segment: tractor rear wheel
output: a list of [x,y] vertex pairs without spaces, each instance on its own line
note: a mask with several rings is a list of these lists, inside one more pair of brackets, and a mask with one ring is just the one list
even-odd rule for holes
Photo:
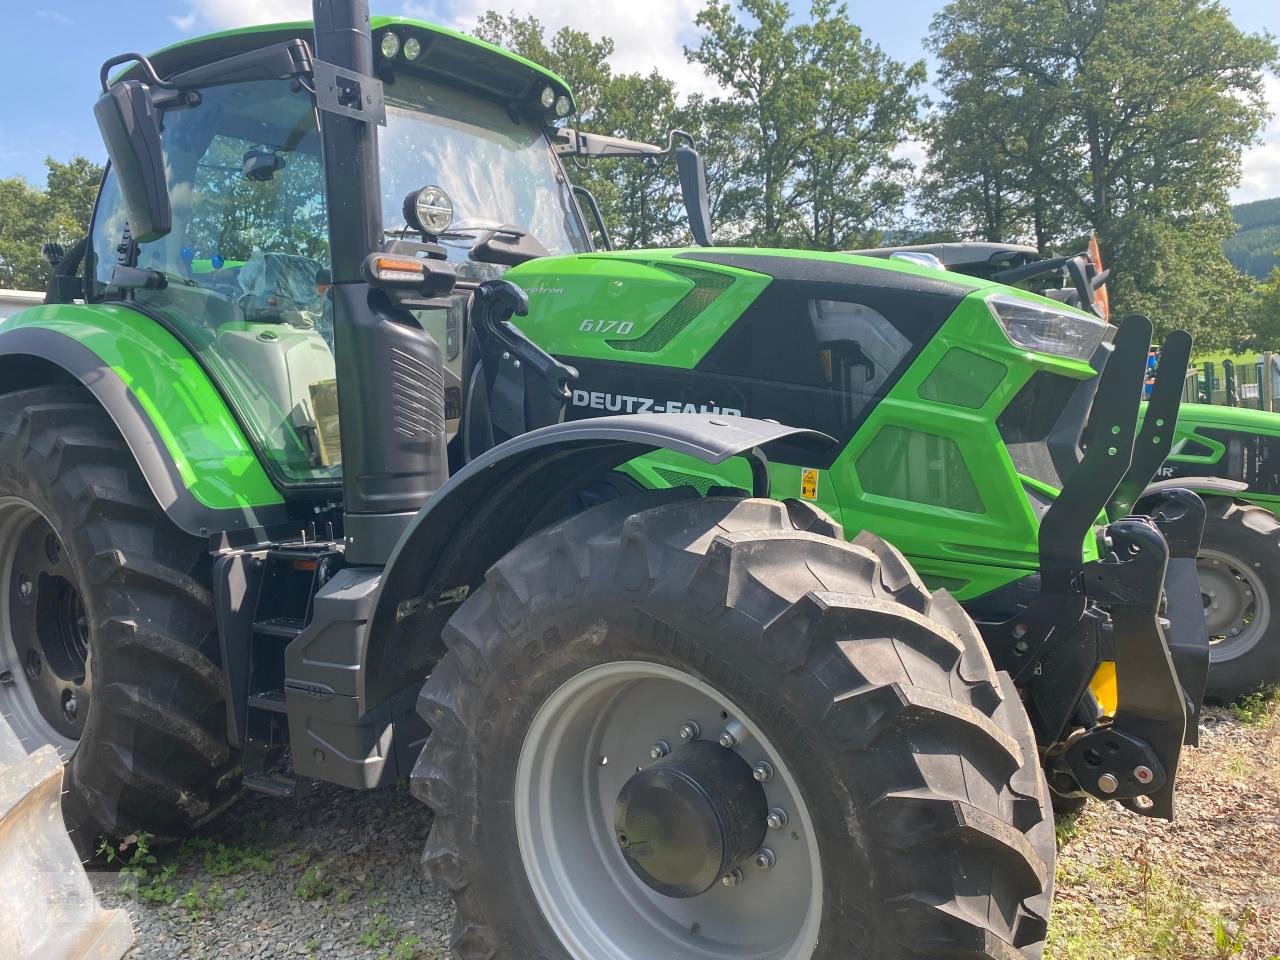
[[56,747],[65,759],[64,814],[80,852],[91,852],[99,834],[121,836],[140,829],[166,836],[183,834],[233,800],[238,790],[238,762],[227,746],[224,691],[211,597],[207,543],[180,532],[161,511],[113,423],[83,390],[59,385],[0,396],[0,710],[30,752],[47,743]]
[[452,890],[457,909],[452,945],[458,958],[518,957],[551,960],[649,960],[654,957],[757,958],[1040,957],[1045,934],[1055,858],[1052,816],[1028,718],[1008,677],[996,672],[968,615],[944,593],[931,596],[899,553],[873,536],[845,543],[836,524],[803,504],[726,497],[702,498],[674,489],[611,501],[542,530],[499,561],[445,629],[448,652],[422,690],[418,708],[433,730],[413,772],[413,792],[436,812],[423,860],[430,877]]
[[1280,607],[1280,522],[1273,513],[1259,506],[1237,504],[1223,497],[1206,500],[1207,518],[1197,565],[1210,643],[1210,664],[1206,698],[1224,704],[1265,685],[1280,682],[1280,621],[1276,620]]

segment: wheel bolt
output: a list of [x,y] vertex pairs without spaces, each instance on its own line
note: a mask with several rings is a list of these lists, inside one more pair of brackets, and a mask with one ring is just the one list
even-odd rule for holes
[[65,717],[70,721],[74,721],[78,711],[78,703],[76,695],[69,692],[64,694],[62,707]]
[[30,602],[34,592],[34,587],[30,578],[23,574],[19,579],[18,593],[20,598],[25,602]]
[[630,844],[629,836],[620,833],[617,837],[619,847],[624,850],[629,848]]
[[753,777],[758,782],[765,783],[770,781],[774,774],[772,766],[766,761],[760,761],[753,767]]
[[649,755],[652,760],[660,760],[670,753],[670,745],[664,740],[658,740],[649,751]]
[[1108,794],[1114,793],[1118,789],[1119,783],[1117,777],[1111,773],[1105,773],[1099,777],[1098,783],[1098,787],[1101,792]]
[[679,730],[679,735],[682,741],[692,741],[697,740],[700,734],[700,730],[699,726],[695,721],[689,720],[682,725]]
[[770,810],[767,816],[767,824],[772,829],[782,829],[788,822],[788,814],[781,808],[775,807]]
[[1151,783],[1154,778],[1154,773],[1150,768],[1144,765],[1139,765],[1134,769],[1133,774],[1136,780],[1143,785]]
[[719,736],[718,741],[721,746],[727,749],[731,749],[744,743],[749,739],[750,734],[737,719],[729,722]]
[[733,887],[739,885],[743,880],[743,875],[740,869],[734,868],[722,878],[721,883],[727,887]]
[[758,869],[767,870],[773,867],[776,862],[776,858],[773,852],[768,848],[762,848],[753,856],[753,863]]

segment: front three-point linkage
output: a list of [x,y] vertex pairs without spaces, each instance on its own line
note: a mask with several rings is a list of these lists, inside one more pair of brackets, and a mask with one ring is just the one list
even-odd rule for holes
[[[1166,527],[1180,541],[1194,534],[1195,512],[1178,494],[1152,516],[1124,516],[1105,531],[1103,557],[1088,564],[1081,560],[1081,547],[1101,511],[1135,501],[1162,460],[1155,451],[1167,447],[1177,409],[1177,395],[1170,396],[1184,371],[1190,339],[1178,332],[1165,341],[1166,359],[1141,436],[1136,426],[1152,326],[1144,317],[1130,317],[1121,323],[1083,435],[1086,451],[1040,526],[1041,589],[1037,596],[1015,617],[983,628],[997,665],[1010,671],[1023,692],[1052,764],[1051,774],[1058,789],[1122,801],[1137,812],[1168,817],[1172,814],[1172,787],[1187,726],[1187,698],[1170,657],[1161,616],[1164,576],[1171,552],[1161,530]],[[1096,712],[1083,725],[1080,704],[1088,702],[1088,686],[1102,659],[1115,659],[1119,707],[1112,718]]]

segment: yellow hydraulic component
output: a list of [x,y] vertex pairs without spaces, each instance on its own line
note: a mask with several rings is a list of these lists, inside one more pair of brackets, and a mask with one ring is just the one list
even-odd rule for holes
[[1104,714],[1108,716],[1114,716],[1118,707],[1118,694],[1116,668],[1114,661],[1102,661],[1090,682],[1090,689]]

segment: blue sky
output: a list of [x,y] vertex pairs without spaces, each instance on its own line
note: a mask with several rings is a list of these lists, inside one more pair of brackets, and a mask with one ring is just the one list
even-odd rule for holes
[[[309,16],[309,0],[11,0],[0,36],[0,61],[11,92],[0,100],[0,177],[18,174],[41,183],[45,154],[62,160],[78,152],[99,160],[103,154],[91,113],[101,61],[127,50],[151,51],[185,37],[232,26]],[[405,13],[465,29],[485,7],[536,14],[553,27],[565,24],[614,37],[619,49],[614,65],[623,70],[647,70],[655,66],[676,78],[683,89],[708,88],[708,82],[683,60],[681,45],[694,40],[693,18],[705,0],[494,0],[490,3],[458,0],[374,0],[374,12]],[[898,59],[916,59],[922,55],[922,41],[933,13],[943,5],[942,0],[898,0],[890,3],[849,0],[850,13],[869,37]],[[1280,118],[1273,119],[1265,135],[1266,142],[1245,155],[1243,182],[1232,199],[1249,200],[1280,195]],[[1280,4],[1273,0],[1228,0],[1227,4],[1240,27],[1280,34]],[[1268,86],[1273,113],[1280,114],[1280,79],[1269,77]],[[807,0],[790,0],[798,10],[807,9]]]

